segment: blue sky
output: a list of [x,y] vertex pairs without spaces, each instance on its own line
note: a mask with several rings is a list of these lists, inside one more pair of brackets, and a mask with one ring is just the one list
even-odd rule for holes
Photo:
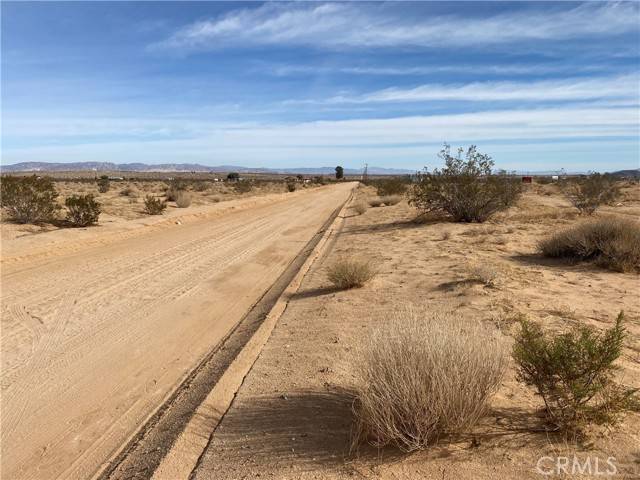
[[30,161],[88,161],[225,164],[280,167],[340,165],[357,168],[364,164],[413,169],[438,166],[437,153],[445,140],[455,146],[473,144],[494,157],[498,168],[525,170],[609,170],[640,167],[640,4],[632,2],[601,3],[545,2],[235,3],[199,2],[2,2],[2,164]]

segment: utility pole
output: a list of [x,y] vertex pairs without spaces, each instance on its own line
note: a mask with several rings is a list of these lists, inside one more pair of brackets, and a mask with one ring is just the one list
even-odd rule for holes
[[366,184],[368,180],[368,165],[366,162],[365,165],[362,177],[362,183]]

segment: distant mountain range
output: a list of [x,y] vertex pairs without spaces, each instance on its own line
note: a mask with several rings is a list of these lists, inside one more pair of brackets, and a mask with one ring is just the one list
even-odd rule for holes
[[[129,163],[119,164],[107,162],[85,162],[67,163],[33,162],[24,162],[16,164],[0,166],[0,172],[50,172],[73,171],[111,171],[134,172],[225,172],[291,174],[322,175],[335,175],[335,167],[269,168],[255,168],[229,165],[211,166],[196,164],[157,164]],[[414,170],[373,167],[368,167],[368,174],[373,175],[393,175],[414,174]],[[354,169],[344,168],[345,175],[362,175],[362,169]]]
[[[10,165],[0,165],[0,172],[46,172],[83,171],[112,172],[116,171],[125,172],[210,172],[214,173],[223,172],[287,174],[322,175],[335,175],[335,167],[256,168],[230,165],[210,166],[186,163],[176,164],[158,164],[126,163],[120,164],[108,162],[85,162],[65,163],[43,162],[23,162]],[[414,174],[416,170],[388,168],[369,166],[367,171],[371,175],[401,175]],[[640,169],[629,169],[611,172],[614,175],[628,177],[640,177]],[[516,175],[558,175],[558,171],[516,171]],[[362,169],[356,169],[344,168],[345,175],[362,175]],[[587,172],[571,171],[566,174],[583,174]]]

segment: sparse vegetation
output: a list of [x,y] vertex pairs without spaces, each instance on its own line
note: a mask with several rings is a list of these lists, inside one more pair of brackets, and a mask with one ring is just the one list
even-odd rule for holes
[[381,202],[386,205],[389,206],[395,205],[401,202],[402,200],[402,196],[400,195],[386,195],[388,196],[380,197]]
[[166,202],[159,198],[155,197],[151,195],[147,195],[144,200],[144,209],[147,214],[152,215],[157,215],[162,214],[166,207]]
[[402,196],[406,192],[408,184],[410,183],[410,179],[407,175],[406,177],[392,177],[370,181],[369,183],[373,185],[376,188],[378,196],[384,197],[385,196],[395,196],[397,195]]
[[108,176],[107,175],[104,175],[100,176],[96,181],[99,193],[105,193],[109,191],[110,187],[110,181]]
[[53,180],[47,177],[38,177],[34,175],[25,177],[3,176],[0,181],[0,205],[5,208],[11,220],[20,223],[32,223],[36,224],[50,222],[55,219],[56,214],[60,207],[56,201],[58,194],[55,188]]
[[563,189],[565,195],[568,199],[578,210],[581,214],[592,215],[601,205],[613,203],[619,196],[619,189],[614,179],[606,175],[602,175],[598,173],[594,173],[588,176],[568,182]]
[[252,190],[252,186],[250,182],[246,181],[237,181],[233,186],[236,193],[241,194],[247,193],[251,191]]
[[353,209],[360,215],[364,214],[368,208],[366,203],[363,201],[359,201],[354,204]]
[[499,276],[498,271],[493,265],[485,264],[473,264],[468,267],[469,276],[470,274],[469,280],[481,283],[487,286],[493,287],[495,286]]
[[562,231],[553,234],[539,243],[539,249],[542,254],[548,257],[564,258],[585,261],[594,261],[602,267],[621,272],[640,272],[640,225],[634,220],[615,217],[605,217],[598,219],[586,221]]
[[356,424],[352,441],[354,447],[366,441],[378,447],[393,445],[404,451],[422,449],[443,437],[452,436],[469,430],[485,412],[491,395],[497,390],[505,370],[507,354],[493,331],[486,326],[448,312],[439,312],[409,308],[392,315],[371,332],[365,339],[356,364],[357,389],[354,410]]
[[368,204],[369,202],[369,206],[374,207],[374,208],[379,207],[383,205],[383,202],[381,198],[379,197],[376,197],[369,199]]
[[328,278],[337,289],[348,289],[361,287],[367,282],[375,276],[375,271],[371,262],[359,259],[348,258],[344,258],[338,260],[328,268]]
[[446,144],[438,156],[445,161],[445,166],[442,170],[436,169],[431,173],[427,171],[419,175],[410,192],[410,203],[423,212],[433,212],[449,215],[454,221],[473,222],[484,222],[495,213],[508,207],[516,201],[520,193],[520,187],[514,186],[519,180],[506,175],[492,175],[491,170],[494,164],[490,157],[477,151],[475,146],[470,146],[462,159],[463,149],[459,149],[456,157],[450,155],[450,146]]
[[130,186],[129,186],[120,191],[120,195],[132,198],[137,198],[138,196],[138,191],[134,188]]
[[539,326],[526,320],[521,320],[521,330],[514,345],[513,356],[518,367],[518,376],[520,380],[535,387],[539,395],[543,398],[548,419],[556,428],[568,432],[578,431],[588,423],[612,423],[619,413],[633,404],[635,391],[623,388],[614,381],[615,362],[620,356],[626,333],[623,322],[625,316],[621,311],[612,328],[600,333],[590,327],[580,326],[567,333],[553,335],[543,332]]
[[190,206],[192,200],[191,195],[189,192],[185,191],[179,191],[176,196],[176,197],[175,201],[178,208],[186,208]]
[[230,181],[238,181],[240,177],[238,172],[231,172],[227,174],[227,180]]
[[67,214],[67,219],[70,224],[75,227],[85,227],[93,225],[97,223],[101,212],[101,204],[97,202],[92,194],[88,194],[84,195],[73,195],[65,199],[65,205],[68,211]]
[[286,186],[289,193],[290,192],[294,192],[296,189],[296,184],[293,182],[287,182]]
[[183,181],[179,179],[173,179],[168,183],[165,195],[168,201],[176,201],[180,192],[185,192],[187,189],[187,184]]

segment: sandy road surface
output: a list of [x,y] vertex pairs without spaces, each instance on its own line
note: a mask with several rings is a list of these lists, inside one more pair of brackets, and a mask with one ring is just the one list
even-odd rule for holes
[[7,479],[89,478],[138,427],[209,350],[220,340],[272,283],[329,216],[348,196],[352,185],[346,184],[296,193],[275,202],[213,218],[158,229],[103,246],[90,245],[83,251],[81,247],[46,259],[25,260],[2,270],[2,476]]

